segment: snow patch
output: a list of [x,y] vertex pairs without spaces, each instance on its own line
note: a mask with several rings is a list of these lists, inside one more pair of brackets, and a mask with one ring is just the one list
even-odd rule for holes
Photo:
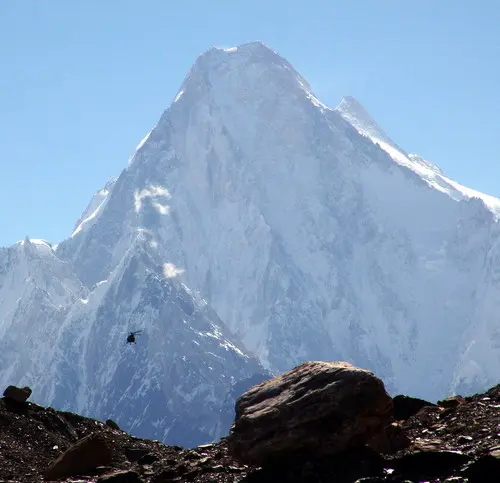
[[150,131],[143,137],[136,148],[135,152],[139,151],[149,138],[151,134],[152,131]]
[[155,200],[153,202],[152,200],[152,205],[160,215],[168,215],[170,211],[170,207]]
[[182,269],[177,268],[173,263],[165,263],[163,266],[163,274],[165,278],[174,278],[183,273],[184,273],[184,270]]
[[173,102],[175,103],[179,101],[179,100],[182,96],[184,94],[184,90],[182,88],[175,97]]
[[[161,186],[152,186],[149,188],[145,188],[141,190],[136,190],[134,193],[134,201],[135,209],[136,213],[139,213],[142,207],[142,203],[144,199],[157,197],[169,199],[171,198],[171,196],[167,189]],[[154,200],[153,203],[156,209],[162,214],[168,214],[168,206],[161,204],[156,200]]]
[[[45,248],[51,250],[49,251],[53,251],[53,247],[50,242],[47,241],[43,239],[29,238],[28,237],[28,241],[32,244],[37,246],[40,248]],[[20,246],[24,246],[25,244],[25,240],[22,240],[16,243],[16,244]]]
[[52,249],[52,247],[50,243],[48,241],[41,239],[29,238],[30,242],[37,245],[41,245],[48,248]]
[[152,130],[151,130],[143,137],[137,146],[135,150],[128,160],[128,165],[131,166],[137,154],[147,141],[149,138],[152,132]]
[[82,232],[82,231],[86,224],[87,224],[93,220],[95,220],[96,217],[103,206],[107,199],[108,198],[104,198],[95,210],[78,225],[71,235],[70,238],[74,238],[78,233]]

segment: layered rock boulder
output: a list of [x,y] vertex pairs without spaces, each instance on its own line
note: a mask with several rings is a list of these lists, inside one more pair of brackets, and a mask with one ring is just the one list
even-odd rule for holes
[[247,464],[263,466],[298,455],[313,454],[317,457],[327,456],[352,448],[362,446],[379,433],[389,424],[392,416],[392,399],[386,392],[383,382],[372,373],[344,362],[308,362],[290,371],[255,386],[238,399],[236,406],[236,417],[227,441],[230,451],[235,458]]

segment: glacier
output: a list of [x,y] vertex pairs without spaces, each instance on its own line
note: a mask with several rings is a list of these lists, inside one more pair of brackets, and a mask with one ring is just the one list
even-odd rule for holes
[[[497,321],[500,288],[499,199],[465,187],[447,177],[437,165],[397,146],[355,98],[346,97],[335,107],[326,106],[292,65],[260,41],[225,49],[212,48],[198,58],[157,124],[141,141],[125,169],[94,196],[69,237],[54,246],[30,240],[0,251],[0,294],[2,383],[32,384],[42,401],[97,417],[112,417],[137,434],[188,445],[208,441],[227,432],[235,387],[290,368],[306,360],[345,360],[374,371],[393,393],[406,393],[433,400],[455,392],[470,393],[497,383],[500,364],[500,327]],[[135,347],[124,347],[123,333],[143,327],[146,335]]]

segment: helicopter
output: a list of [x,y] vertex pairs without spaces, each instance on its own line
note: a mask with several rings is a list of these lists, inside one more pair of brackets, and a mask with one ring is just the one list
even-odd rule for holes
[[127,338],[127,344],[135,344],[135,339],[136,335],[140,335],[142,332],[142,330],[136,330],[138,331],[134,331],[130,332]]

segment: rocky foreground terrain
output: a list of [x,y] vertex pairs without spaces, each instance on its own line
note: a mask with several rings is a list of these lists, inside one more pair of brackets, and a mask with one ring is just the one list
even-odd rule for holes
[[134,437],[121,430],[115,421],[100,422],[67,412],[41,407],[28,401],[31,389],[9,386],[0,400],[0,482],[29,482],[58,481],[63,482],[156,483],[176,481],[209,482],[341,482],[375,483],[390,482],[500,482],[500,385],[471,397],[456,396],[434,403],[405,396],[390,397],[386,392],[382,381],[369,372],[344,363],[309,362],[280,376],[257,385],[245,393],[236,403],[235,420],[229,436],[214,444],[188,449]]

